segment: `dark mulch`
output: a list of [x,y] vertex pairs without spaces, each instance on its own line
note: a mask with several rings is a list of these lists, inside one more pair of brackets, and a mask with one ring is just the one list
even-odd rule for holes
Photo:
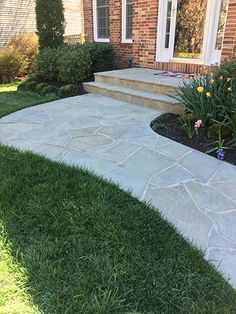
[[[38,77],[37,76],[34,80],[39,83],[45,83],[52,86],[56,87],[58,90],[62,87],[68,84],[62,82],[49,80],[42,79]],[[76,84],[72,84],[77,86],[78,90],[77,96],[86,94],[88,93],[84,90],[83,83],[74,83]],[[91,76],[91,77],[84,81],[85,82],[90,82],[94,81],[94,75]],[[24,88],[20,88],[22,87],[20,86],[18,87],[18,91],[24,91]]]
[[[217,138],[211,137],[208,136],[208,128],[203,128],[199,129],[199,134],[192,139],[189,139],[186,134],[181,128],[178,120],[178,116],[172,114],[166,113],[152,121],[151,126],[154,131],[159,134],[166,137],[190,147],[205,153],[214,146],[213,142],[217,140]],[[232,164],[236,165],[236,149],[227,149],[225,155],[225,161]],[[229,138],[225,137],[225,143],[229,142]],[[214,152],[209,155],[216,157],[216,153]]]
[[[64,86],[67,85],[67,84],[55,81],[39,80],[37,80],[41,83],[47,83],[49,85],[56,87],[58,89],[59,89]],[[75,83],[77,84],[73,84],[77,86],[78,90],[77,96],[78,95],[83,95],[88,93],[84,90],[83,85],[82,83]]]
[[[59,89],[60,88],[68,84],[65,83],[56,81],[43,80],[39,78],[35,79],[40,83],[48,83],[46,84],[51,85]],[[83,83],[76,83],[73,85],[76,85],[78,89],[78,94],[76,95],[83,95],[88,93],[84,90],[83,86]],[[92,75],[91,77],[84,81],[85,82],[90,82],[94,81],[94,76]]]

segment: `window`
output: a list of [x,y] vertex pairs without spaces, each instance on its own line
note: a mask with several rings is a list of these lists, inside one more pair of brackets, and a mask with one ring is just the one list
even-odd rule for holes
[[122,0],[122,42],[125,43],[132,43],[132,26],[133,8],[133,0]]
[[220,13],[219,18],[217,33],[216,44],[215,49],[217,50],[221,50],[222,48],[224,34],[226,22],[227,8],[227,4],[228,4],[226,0],[222,0],[221,5]]
[[98,42],[109,42],[109,0],[93,0],[93,12],[94,32],[94,40]]
[[167,6],[167,11],[166,26],[165,43],[165,48],[169,49],[170,33],[171,20],[172,10],[172,0],[169,0]]

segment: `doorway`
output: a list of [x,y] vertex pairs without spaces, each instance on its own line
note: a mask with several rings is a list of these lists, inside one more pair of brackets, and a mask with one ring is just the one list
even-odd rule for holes
[[159,5],[158,25],[157,46],[157,61],[168,62],[180,62],[211,65],[220,63],[222,46],[225,28],[228,2],[227,0],[169,0],[160,0]]

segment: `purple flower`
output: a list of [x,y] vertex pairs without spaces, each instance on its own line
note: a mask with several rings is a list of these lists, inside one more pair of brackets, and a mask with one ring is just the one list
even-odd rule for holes
[[218,160],[223,160],[225,156],[225,152],[221,147],[217,152],[217,156]]

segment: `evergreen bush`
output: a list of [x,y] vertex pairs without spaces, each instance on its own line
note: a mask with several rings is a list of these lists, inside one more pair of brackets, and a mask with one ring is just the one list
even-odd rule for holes
[[65,25],[64,10],[62,0],[36,0],[36,15],[37,33],[39,40],[39,45],[40,49],[49,47],[54,48],[58,47],[63,44],[64,38],[63,39],[65,29]]

